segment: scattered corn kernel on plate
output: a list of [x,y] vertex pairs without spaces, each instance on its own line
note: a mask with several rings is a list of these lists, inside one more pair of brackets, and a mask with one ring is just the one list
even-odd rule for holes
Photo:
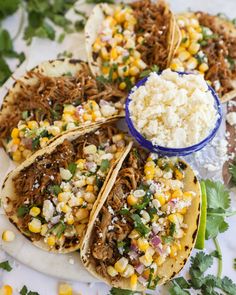
[[[189,278],[190,258],[196,255],[194,248],[200,223],[201,201],[200,179],[206,186],[206,194],[212,188],[221,199],[228,198],[228,192],[214,181],[230,180],[232,189],[232,177],[226,164],[234,158],[234,125],[233,114],[226,125],[226,111],[233,113],[235,105],[233,100],[228,106],[222,106],[223,120],[214,139],[201,150],[183,158],[176,157],[170,158],[150,152],[139,146],[127,132],[124,103],[130,90],[138,81],[148,76],[146,85],[153,80],[150,93],[133,88],[135,126],[146,139],[156,136],[157,128],[156,121],[164,122],[164,128],[170,127],[172,142],[166,143],[166,148],[188,147],[187,134],[195,133],[191,142],[200,142],[211,130],[218,119],[211,93],[207,93],[208,82],[223,102],[226,97],[234,98],[236,85],[235,60],[236,28],[223,14],[213,17],[208,13],[223,12],[233,18],[234,1],[229,1],[223,8],[221,2],[216,0],[210,3],[190,1],[186,5],[185,1],[153,2],[142,0],[116,4],[103,3],[95,6],[78,1],[76,5],[77,13],[68,14],[73,20],[84,12],[89,16],[83,32],[68,35],[61,44],[41,39],[33,40],[26,60],[0,90],[1,111],[0,116],[0,137],[2,145],[0,152],[0,172],[1,196],[0,221],[1,249],[15,260],[43,274],[46,288],[36,284],[33,288],[41,294],[57,294],[53,287],[56,281],[47,277],[54,277],[61,281],[71,281],[76,290],[85,294],[107,294],[112,286],[121,295],[124,289],[131,291],[146,291],[151,294],[176,294],[181,285],[175,277],[180,275]],[[209,219],[216,213],[208,206],[204,195],[205,216],[207,220],[201,222],[201,234],[196,245],[209,254],[220,246],[223,257],[218,268],[216,259],[210,273],[229,277],[235,284],[236,274],[232,264],[235,258],[235,242],[232,238],[236,222],[235,215],[226,220],[230,227],[221,224],[220,235],[213,241],[218,232],[215,223],[209,230]],[[2,274],[0,268],[0,294],[13,294],[15,277],[11,287],[6,284],[11,278],[11,272]],[[234,187],[231,191],[231,208],[227,200],[223,209],[227,216],[233,215],[236,199]],[[191,96],[192,111],[186,115],[192,119],[181,121],[188,111],[183,112],[187,95]],[[66,284],[60,284],[59,295],[72,294],[72,287]],[[72,52],[72,57],[57,59],[57,54],[67,50]],[[184,82],[176,72],[194,72]],[[204,104],[200,97],[208,98],[207,120],[204,116]],[[106,283],[88,287],[79,283]],[[155,86],[160,95],[152,100]],[[201,136],[197,125],[203,126],[205,133]],[[158,110],[158,99],[163,101],[162,110]],[[31,285],[31,272],[24,283]],[[181,97],[181,101],[171,100],[171,96]],[[149,105],[145,110],[145,104],[136,102],[143,100]],[[156,144],[169,140],[163,137]],[[173,92],[174,85],[179,87],[178,92]],[[231,291],[223,290],[228,294],[236,294]],[[166,80],[161,82],[161,73]],[[175,110],[169,107],[176,103]],[[227,139],[231,144],[229,149]]]

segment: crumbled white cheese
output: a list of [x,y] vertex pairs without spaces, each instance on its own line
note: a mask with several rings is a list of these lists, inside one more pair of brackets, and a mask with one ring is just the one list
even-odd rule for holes
[[53,216],[55,209],[52,202],[49,200],[45,200],[43,204],[43,216],[44,216],[46,221],[49,221]]
[[231,126],[236,125],[236,112],[230,112],[226,115],[226,119],[227,121]]
[[61,168],[60,169],[60,175],[63,180],[69,180],[72,176],[71,172],[67,169]]
[[218,116],[217,112],[214,106],[214,98],[208,88],[207,84],[202,75],[189,74],[181,76],[177,73],[167,69],[160,76],[156,73],[151,73],[145,84],[136,89],[130,96],[131,101],[129,107],[131,118],[137,130],[155,145],[180,148],[193,145],[204,139],[214,127]]

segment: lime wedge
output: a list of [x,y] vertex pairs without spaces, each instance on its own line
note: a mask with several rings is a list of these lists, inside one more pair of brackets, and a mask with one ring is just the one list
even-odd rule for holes
[[207,216],[207,197],[205,183],[206,182],[202,181],[200,183],[202,195],[201,198],[202,198],[201,211],[200,223],[198,231],[197,239],[196,241],[195,248],[200,250],[204,249],[205,239],[206,226]]

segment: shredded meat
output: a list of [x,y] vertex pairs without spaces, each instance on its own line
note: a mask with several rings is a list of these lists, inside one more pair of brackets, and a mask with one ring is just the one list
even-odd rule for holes
[[137,20],[137,25],[135,26],[136,38],[142,37],[144,36],[145,40],[143,44],[138,45],[137,50],[140,52],[145,63],[150,67],[154,65],[158,65],[162,69],[166,68],[167,64],[168,53],[169,39],[169,34],[171,19],[171,14],[167,6],[162,2],[156,4],[151,2],[151,0],[141,0],[130,4],[134,11],[134,15]]
[[106,84],[102,84],[92,77],[87,63],[81,63],[82,69],[73,76],[68,75],[57,77],[50,77],[35,71],[28,72],[26,76],[26,80],[35,79],[37,83],[31,84],[27,84],[20,80],[16,82],[20,86],[20,90],[14,94],[13,101],[7,103],[8,110],[6,114],[0,114],[0,139],[2,140],[7,138],[10,134],[13,127],[16,127],[21,118],[23,111],[29,111],[32,120],[40,121],[46,119],[51,123],[55,120],[60,120],[63,112],[63,104],[79,104],[89,100],[94,100],[98,102],[101,99],[115,102],[124,99],[124,94],[113,86]]
[[120,211],[123,207],[127,196],[131,190],[135,190],[140,179],[143,174],[144,164],[143,157],[145,155],[133,148],[125,160],[118,175],[115,183],[101,211],[95,224],[93,238],[91,245],[91,249],[92,257],[95,262],[97,272],[103,274],[103,276],[108,277],[106,270],[107,266],[115,263],[120,256],[121,256],[118,250],[117,243],[125,240],[134,227],[130,217],[121,215]]
[[[50,191],[50,187],[56,185],[60,185],[62,180],[60,174],[60,168],[68,168],[69,163],[73,163],[79,158],[83,157],[83,147],[92,143],[98,146],[101,144],[106,144],[114,134],[117,134],[117,130],[114,126],[110,125],[103,125],[96,133],[92,132],[84,135],[72,141],[64,140],[64,142],[57,146],[51,154],[45,154],[36,158],[36,160],[30,165],[21,171],[15,177],[13,180],[15,192],[17,197],[14,201],[10,201],[13,208],[11,212],[8,212],[9,217],[16,214],[19,207],[25,204],[29,207],[33,205],[42,208],[44,200],[53,200],[53,195]],[[25,216],[19,219],[18,227],[25,232],[28,232],[28,223],[31,217],[27,213]],[[33,234],[29,237],[34,240],[40,239],[40,234]],[[65,239],[65,243],[73,242],[70,238]],[[112,220],[107,217],[104,221],[108,223]],[[101,180],[104,181],[103,177]]]
[[205,76],[206,80],[210,80],[213,84],[213,88],[215,80],[220,82],[220,89],[216,89],[219,94],[222,95],[234,89],[232,84],[232,80],[236,78],[236,69],[235,65],[236,53],[236,33],[234,32],[233,34],[229,31],[225,29],[225,26],[219,25],[215,16],[210,15],[202,12],[198,12],[197,16],[201,25],[208,28],[215,34],[217,39],[209,39],[206,46],[202,46],[202,50],[206,55],[208,59],[208,63],[209,69]]

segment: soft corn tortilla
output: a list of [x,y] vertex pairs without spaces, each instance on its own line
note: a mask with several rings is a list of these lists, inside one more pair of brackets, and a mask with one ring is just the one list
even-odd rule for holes
[[[44,62],[35,67],[32,71],[43,74],[50,77],[58,77],[62,76],[66,73],[70,73],[74,75],[80,70],[82,69],[81,63],[85,63],[86,62],[76,59],[58,59]],[[4,98],[0,111],[0,119],[6,116],[12,112],[11,104],[15,101],[17,94],[21,89],[20,84],[16,81],[8,92]],[[27,85],[32,85],[36,84],[37,80],[36,78],[28,78],[27,73],[23,76],[19,80],[23,82]],[[71,131],[64,131],[64,132],[53,138],[47,143],[50,144],[56,138]],[[111,117],[116,118],[124,118],[124,112]],[[85,123],[83,123],[77,127],[82,129],[89,125]],[[7,143],[6,139],[2,141],[3,146],[6,150]],[[105,122],[111,118],[104,119],[103,118],[98,122]],[[89,123],[93,125],[97,123]],[[32,100],[34,99],[32,96]]]
[[[184,191],[188,191],[190,190],[196,193],[196,196],[193,198],[191,207],[189,207],[183,221],[188,225],[188,228],[186,234],[181,241],[182,250],[179,251],[177,258],[167,258],[163,265],[158,268],[157,275],[160,279],[157,285],[161,285],[172,279],[182,270],[188,259],[195,244],[200,220],[201,194],[200,185],[192,168],[186,162],[181,159],[182,162],[186,164],[184,183]],[[126,152],[115,169],[114,170],[110,180],[107,185],[103,195],[100,200],[92,219],[89,224],[81,249],[81,255],[82,261],[87,270],[97,278],[114,287],[125,289],[130,289],[130,280],[123,278],[114,283],[110,280],[101,276],[100,274],[96,272],[95,266],[95,262],[90,254],[90,247],[93,242],[94,225],[97,217],[105,202],[114,184],[115,184],[117,175],[128,153]],[[141,291],[146,290],[144,286],[138,283],[135,291]]]
[[[105,17],[103,10],[103,4],[99,4],[94,7],[91,13],[89,18],[86,23],[85,27],[86,47],[88,62],[90,66],[92,73],[96,76],[102,75],[101,67],[93,55],[93,44],[98,36],[101,25]],[[159,0],[156,5],[163,4],[166,6],[166,14],[171,14],[171,21],[169,25],[170,30],[169,31],[169,41],[167,45],[168,56],[167,58],[166,67],[168,67],[180,42],[179,36],[180,32],[175,19],[174,14],[170,10],[168,6],[164,0]]]
[[[57,146],[61,144],[66,139],[72,141],[83,135],[87,133],[94,132],[100,128],[104,124],[100,123],[101,124],[94,124],[87,128],[74,130],[67,133],[61,136],[56,139],[54,138],[50,145],[38,151],[20,165],[14,170],[8,174],[3,183],[1,192],[0,197],[1,203],[6,215],[9,219],[12,224],[14,224],[19,231],[36,246],[44,250],[56,253],[64,253],[62,254],[73,252],[79,249],[81,244],[75,244],[69,248],[63,249],[59,251],[54,248],[51,248],[43,241],[44,237],[43,237],[38,241],[32,241],[28,233],[24,232],[18,225],[19,221],[17,214],[9,215],[12,209],[12,201],[16,200],[18,197],[15,192],[13,179],[18,175],[20,171],[29,166],[40,157],[51,153],[55,150]],[[122,155],[118,158],[112,167],[111,167],[107,176],[94,204],[90,214],[90,219],[92,219],[94,213],[100,201],[101,196],[103,195],[113,170],[120,161]],[[132,144],[133,143],[129,143],[124,150],[124,154],[126,154]],[[115,121],[111,119],[110,121]]]

